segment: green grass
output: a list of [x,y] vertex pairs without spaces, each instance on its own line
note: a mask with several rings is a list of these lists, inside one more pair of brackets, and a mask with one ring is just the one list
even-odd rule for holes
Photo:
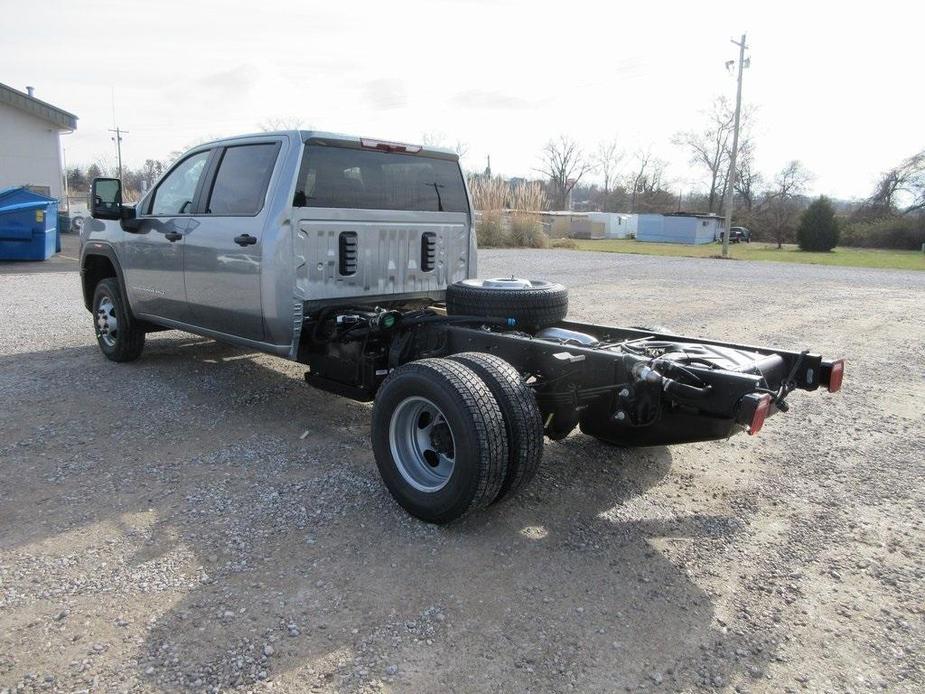
[[[884,250],[840,247],[831,252],[825,253],[800,251],[795,245],[785,244],[784,248],[778,249],[774,243],[730,244],[730,257],[734,259],[817,264],[856,267],[887,268],[925,271],[925,254],[918,251]],[[629,239],[607,239],[603,240],[576,240],[577,250],[653,255],[709,258],[721,255],[721,245],[717,243],[695,245],[641,242]]]

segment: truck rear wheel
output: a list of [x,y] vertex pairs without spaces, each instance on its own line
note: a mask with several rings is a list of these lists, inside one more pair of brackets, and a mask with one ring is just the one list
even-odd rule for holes
[[471,368],[445,359],[425,359],[403,365],[392,372],[378,391],[372,416],[372,443],[378,469],[390,493],[405,510],[416,517],[432,523],[448,523],[472,510],[485,507],[497,497],[507,473],[508,443],[501,409],[485,382]]
[[514,367],[498,356],[479,352],[468,352],[451,356],[451,360],[464,364],[475,372],[486,384],[500,407],[504,421],[509,450],[507,474],[495,501],[499,501],[514,494],[533,479],[541,463],[543,450],[543,420],[534,394]]
[[568,291],[563,285],[542,280],[530,280],[520,279],[513,277],[483,280],[467,279],[448,285],[446,295],[447,313],[451,315],[466,315],[516,319],[517,327],[528,330],[536,330],[562,321],[566,316],[568,308]]
[[99,281],[95,288],[92,306],[96,336],[100,349],[107,358],[116,362],[124,362],[136,360],[142,353],[145,341],[145,332],[137,326],[129,311],[116,278],[106,278]]

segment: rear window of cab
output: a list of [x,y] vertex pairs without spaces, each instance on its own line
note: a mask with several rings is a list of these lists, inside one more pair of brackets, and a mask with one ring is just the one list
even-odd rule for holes
[[302,207],[451,212],[469,212],[464,182],[458,161],[422,155],[310,144],[306,147],[293,205]]

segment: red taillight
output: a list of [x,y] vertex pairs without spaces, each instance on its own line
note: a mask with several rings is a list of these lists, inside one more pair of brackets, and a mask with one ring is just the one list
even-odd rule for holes
[[421,151],[421,146],[400,143],[381,141],[366,138],[362,138],[360,142],[364,148],[374,149],[389,152],[398,152],[417,153]]
[[831,364],[828,382],[828,391],[831,393],[835,393],[841,389],[844,372],[844,360],[836,360]]
[[765,394],[760,400],[754,411],[751,421],[749,425],[748,434],[753,435],[757,434],[761,429],[769,413],[772,400],[770,395]]

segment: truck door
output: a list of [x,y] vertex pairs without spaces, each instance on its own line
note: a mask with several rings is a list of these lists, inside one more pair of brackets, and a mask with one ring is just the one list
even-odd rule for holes
[[150,196],[140,204],[138,218],[140,223],[138,229],[124,236],[121,258],[130,304],[135,314],[157,317],[180,322],[189,321],[183,274],[184,237],[190,221],[194,203],[200,191],[211,151],[207,149],[191,154],[176,164],[160,182]]
[[268,186],[280,148],[280,141],[263,141],[223,147],[211,166],[201,204],[190,220],[185,240],[184,273],[191,323],[199,327],[254,340],[263,340],[265,336],[262,311],[260,282],[264,225],[266,219],[265,202]]

